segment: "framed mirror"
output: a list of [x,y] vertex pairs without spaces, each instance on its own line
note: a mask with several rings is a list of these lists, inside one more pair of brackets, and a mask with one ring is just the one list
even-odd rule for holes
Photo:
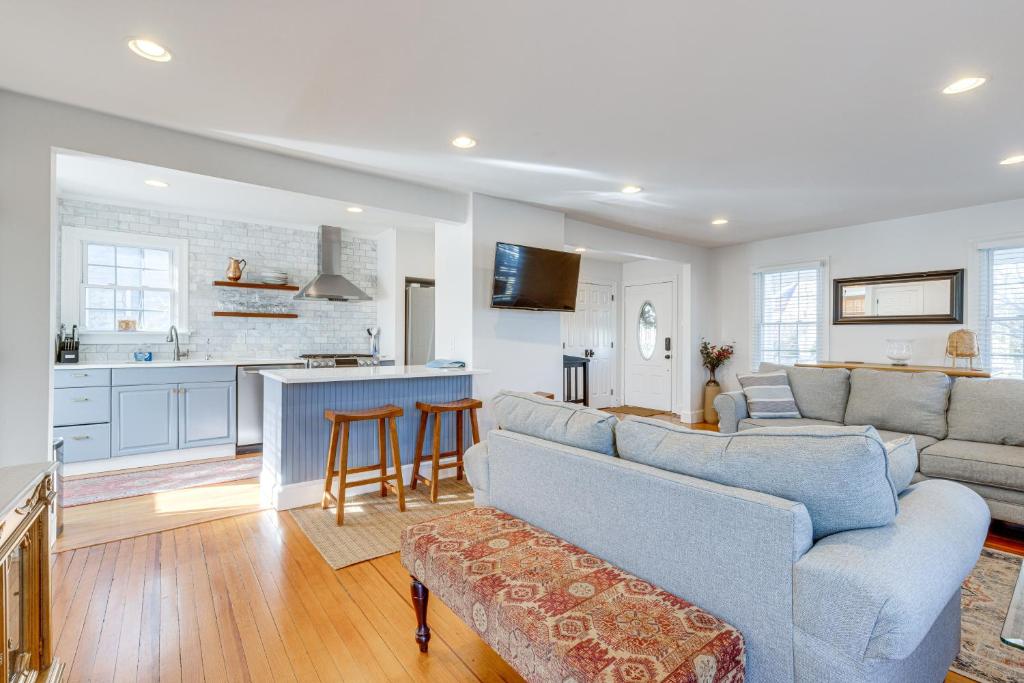
[[833,279],[833,324],[963,324],[964,269],[950,270],[838,279]]

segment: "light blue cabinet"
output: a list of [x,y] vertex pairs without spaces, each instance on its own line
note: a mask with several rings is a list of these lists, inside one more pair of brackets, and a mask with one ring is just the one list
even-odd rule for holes
[[189,448],[235,442],[236,387],[234,382],[206,382],[178,384],[178,427],[179,448]]
[[111,388],[111,452],[114,457],[178,449],[178,384],[160,385],[119,386]]

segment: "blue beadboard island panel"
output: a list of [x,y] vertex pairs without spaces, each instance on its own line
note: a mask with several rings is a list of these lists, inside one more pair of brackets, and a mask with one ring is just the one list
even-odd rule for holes
[[[264,431],[262,487],[266,501],[279,509],[318,502],[324,476],[331,424],[323,417],[326,409],[362,410],[390,403],[402,408],[405,414],[397,420],[401,460],[404,465],[412,464],[420,415],[415,406],[418,401],[447,402],[472,396],[472,374],[460,374],[310,382],[276,380],[271,373],[265,373],[264,392]],[[348,465],[353,468],[378,463],[377,421],[371,420],[351,424]],[[442,417],[442,451],[455,450],[455,418],[453,414]],[[464,429],[465,447],[472,445],[468,418]],[[426,444],[429,450],[430,427]]]

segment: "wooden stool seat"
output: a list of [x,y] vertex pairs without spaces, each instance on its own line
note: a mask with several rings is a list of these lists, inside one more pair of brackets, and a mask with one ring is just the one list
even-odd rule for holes
[[[389,404],[376,407],[359,410],[325,410],[324,416],[332,425],[327,460],[324,490],[321,507],[326,510],[333,499],[336,505],[336,522],[340,527],[344,522],[344,502],[346,488],[379,482],[381,497],[387,497],[389,488],[397,494],[399,511],[405,512],[405,502],[396,419],[405,413],[401,407]],[[376,420],[378,425],[379,463],[353,468],[348,467],[350,427],[352,422]],[[390,433],[392,460],[395,472],[389,475],[387,471],[387,435],[389,429]],[[379,476],[349,481],[347,475],[379,471]],[[339,493],[337,497],[331,491],[334,476],[339,477]],[[340,439],[340,462],[335,473],[335,466],[339,459],[339,435]]]
[[[471,397],[458,400],[440,403],[417,402],[416,406],[420,413],[420,421],[418,431],[411,478],[409,487],[414,490],[420,481],[429,486],[431,502],[436,503],[438,498],[438,486],[440,470],[457,467],[457,479],[462,480],[464,473],[463,457],[464,451],[464,412],[469,411],[473,445],[479,442],[479,430],[476,411],[482,407],[482,402]],[[455,413],[456,421],[456,449],[441,453],[440,446],[441,422],[442,414]],[[429,456],[432,466],[431,477],[420,475],[420,465],[424,457],[423,449],[429,415],[434,415],[432,438],[432,451]],[[441,458],[455,458],[452,462],[440,463]]]
[[441,413],[459,411],[470,409],[478,409],[482,408],[482,402],[476,399],[468,398],[458,400],[444,403],[434,403],[416,402],[416,408],[422,412],[431,413]]
[[374,419],[381,419],[401,417],[404,413],[401,407],[390,404],[386,404],[378,407],[361,410],[325,410],[324,415],[325,419],[337,422],[351,422]]

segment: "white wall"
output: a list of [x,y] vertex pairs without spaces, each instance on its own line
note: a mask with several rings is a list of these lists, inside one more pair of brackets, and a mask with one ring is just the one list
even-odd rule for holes
[[387,253],[382,253],[379,268],[386,266],[388,270],[379,269],[378,290],[386,289],[387,293],[383,300],[378,296],[378,312],[382,333],[381,350],[382,354],[396,359],[399,364],[405,361],[405,278],[433,279],[435,271],[434,236],[432,232],[404,229],[397,229],[380,236]]
[[[885,362],[885,340],[889,338],[910,338],[915,340],[913,363],[943,364],[946,339],[950,331],[966,326],[976,328],[977,269],[973,256],[975,243],[1005,236],[1024,234],[1024,200],[1010,201],[761,241],[713,250],[714,266],[717,271],[714,290],[718,335],[717,341],[736,341],[737,354],[721,375],[727,387],[736,388],[734,373],[750,369],[751,270],[762,266],[807,261],[825,256],[829,261],[829,279],[910,272],[966,268],[965,305],[965,325],[829,325],[828,346],[821,355],[821,360]],[[826,293],[831,298],[830,281]]]
[[435,353],[438,358],[461,360],[468,364],[474,364],[473,343],[473,289],[474,285],[473,254],[473,231],[471,222],[461,224],[439,223],[435,225],[434,238],[435,273],[442,275],[435,280]]
[[55,333],[53,309],[56,291],[55,244],[54,149],[69,149],[266,186],[424,216],[436,220],[460,222],[466,220],[467,198],[464,194],[350,170],[214,140],[0,90],[0,247],[0,309],[4,312],[0,338],[0,466],[48,459],[52,419],[51,393],[52,339]]

